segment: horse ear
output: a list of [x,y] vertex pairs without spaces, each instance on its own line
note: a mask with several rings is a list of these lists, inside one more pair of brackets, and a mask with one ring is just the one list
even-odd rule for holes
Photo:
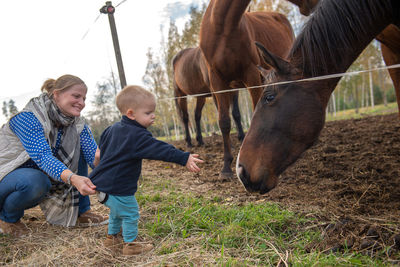
[[269,71],[261,66],[259,65],[257,65],[257,67],[261,75],[265,78],[267,75]]
[[289,74],[290,72],[290,66],[288,62],[280,57],[275,55],[267,50],[261,43],[257,42],[255,42],[256,45],[260,51],[263,58],[266,64],[267,64],[277,71],[278,73],[285,74]]

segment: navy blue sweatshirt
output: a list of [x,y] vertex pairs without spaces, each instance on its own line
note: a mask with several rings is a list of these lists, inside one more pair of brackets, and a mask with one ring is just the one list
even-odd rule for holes
[[185,166],[190,154],[189,152],[184,152],[165,142],[155,139],[147,129],[134,120],[132,120],[124,115],[120,121],[110,126],[102,133],[99,145],[100,152],[100,164],[91,172],[89,177],[96,186],[96,190],[114,195],[121,196],[134,195],[137,190],[137,183],[141,172],[142,164],[142,159],[163,160],[161,161],[172,162]]

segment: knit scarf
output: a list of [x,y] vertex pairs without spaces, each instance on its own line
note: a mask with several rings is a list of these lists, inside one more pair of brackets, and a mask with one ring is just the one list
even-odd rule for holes
[[[68,167],[71,171],[76,172],[78,168],[78,164],[80,151],[80,140],[78,131],[76,126],[78,119],[74,117],[69,117],[62,113],[53,100],[45,92],[38,97],[32,99],[23,110],[33,112],[36,117],[41,123],[44,129],[45,133],[48,133],[47,140],[52,147],[56,147],[57,137],[59,128],[62,127],[63,131],[56,157]],[[79,193],[76,188],[58,180],[49,177],[51,181],[52,186],[45,199],[39,204],[44,213],[48,222],[53,224],[65,226],[74,226],[78,217],[79,199]]]

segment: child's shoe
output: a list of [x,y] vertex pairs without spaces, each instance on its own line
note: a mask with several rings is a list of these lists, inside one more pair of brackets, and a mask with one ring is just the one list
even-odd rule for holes
[[144,242],[132,242],[128,243],[125,243],[122,252],[122,254],[126,256],[132,255],[136,255],[147,252],[152,250],[154,246],[151,244]]
[[117,234],[113,235],[107,235],[105,240],[104,240],[103,244],[105,247],[113,252],[119,252],[123,247],[123,240],[121,236]]

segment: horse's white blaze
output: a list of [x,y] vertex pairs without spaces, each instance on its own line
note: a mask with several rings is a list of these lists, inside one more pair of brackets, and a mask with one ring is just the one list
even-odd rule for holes
[[239,168],[240,155],[241,149],[240,147],[240,149],[237,157],[236,164],[236,174],[238,179],[243,186],[244,187],[246,188],[243,183],[241,179],[240,180],[240,175],[239,175],[241,170],[242,170],[243,167],[240,166]]

